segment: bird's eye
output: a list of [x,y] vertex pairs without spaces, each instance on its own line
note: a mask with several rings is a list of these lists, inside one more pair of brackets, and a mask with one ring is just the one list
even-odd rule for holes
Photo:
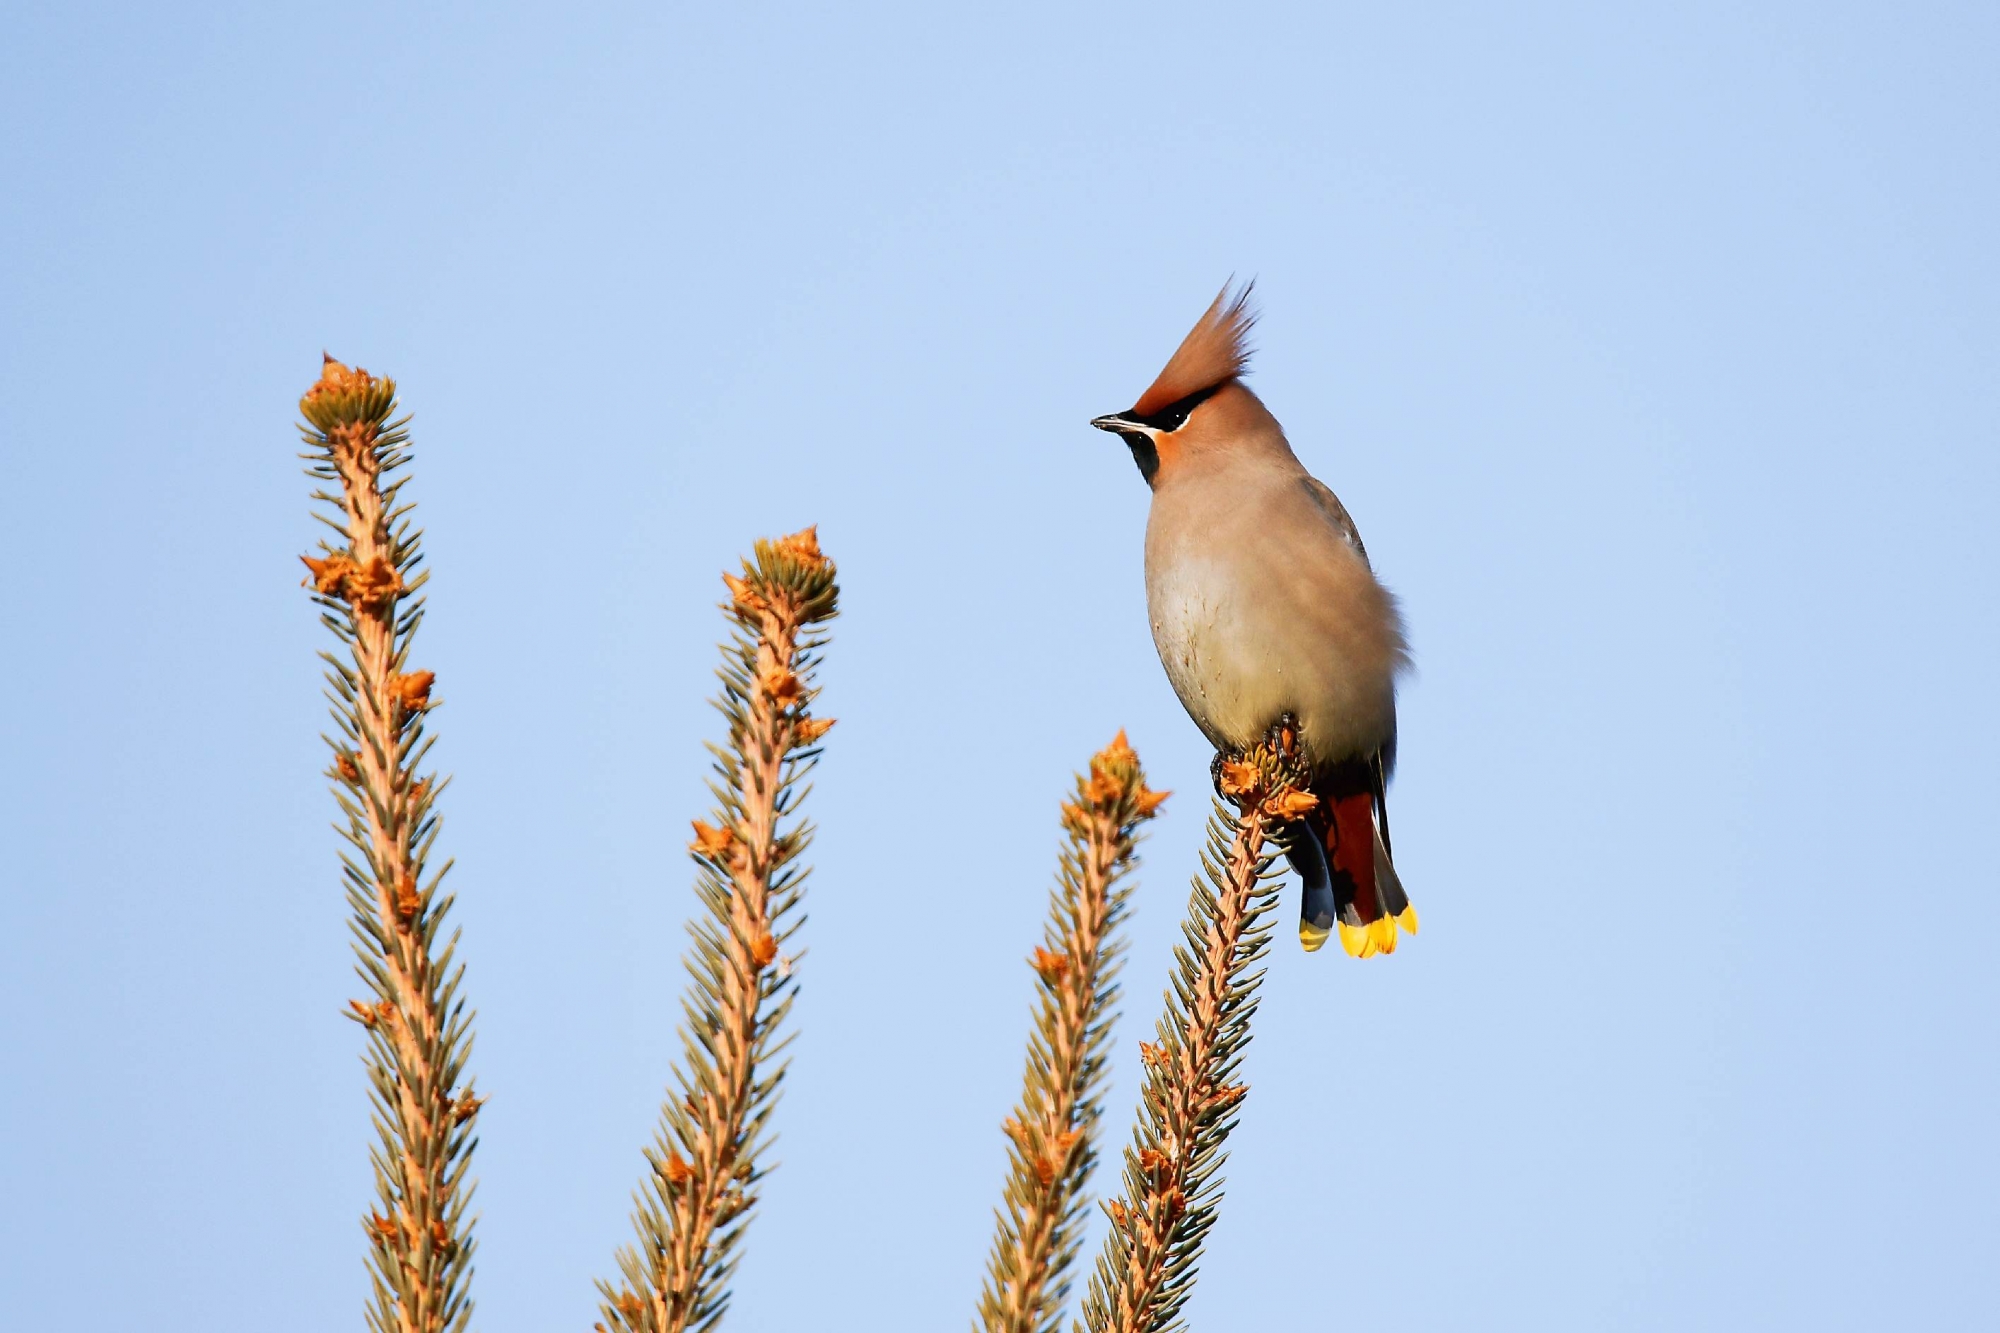
[[1217,392],[1222,386],[1218,384],[1189,395],[1149,415],[1133,417],[1129,419],[1164,433],[1170,433],[1178,429],[1187,421],[1193,410]]

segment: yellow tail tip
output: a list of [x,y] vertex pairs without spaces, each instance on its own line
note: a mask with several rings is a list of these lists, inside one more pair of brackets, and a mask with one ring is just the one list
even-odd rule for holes
[[[1413,909],[1407,909],[1393,917],[1385,916],[1363,925],[1351,925],[1344,921],[1335,921],[1344,952],[1355,958],[1365,958],[1396,953],[1399,942],[1399,930],[1413,935],[1417,934],[1417,918]],[[1316,949],[1326,936],[1322,932],[1318,938],[1307,942],[1308,950]],[[1301,940],[1307,939],[1308,929],[1302,925]]]
[[1397,923],[1395,918],[1384,916],[1369,924],[1367,928],[1370,943],[1374,946],[1375,951],[1385,955],[1394,953],[1397,946]]
[[1324,945],[1332,932],[1302,920],[1299,929],[1299,939],[1304,950],[1309,953],[1316,952]]

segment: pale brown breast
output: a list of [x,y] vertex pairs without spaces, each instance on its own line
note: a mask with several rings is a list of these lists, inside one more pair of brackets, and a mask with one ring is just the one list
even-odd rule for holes
[[1286,713],[1297,719],[1312,758],[1323,765],[1372,753],[1394,738],[1394,678],[1407,659],[1394,598],[1375,579],[1351,522],[1335,497],[1290,459],[1219,457],[1183,471],[1155,490],[1147,535],[1148,608],[1156,646],[1176,693],[1210,742],[1225,750],[1249,745]]

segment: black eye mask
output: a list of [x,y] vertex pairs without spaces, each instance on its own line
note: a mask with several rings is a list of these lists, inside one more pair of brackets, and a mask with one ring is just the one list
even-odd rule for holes
[[1153,413],[1143,416],[1123,414],[1123,419],[1164,432],[1170,433],[1183,425],[1193,410],[1217,392],[1222,386],[1218,384],[1189,395]]

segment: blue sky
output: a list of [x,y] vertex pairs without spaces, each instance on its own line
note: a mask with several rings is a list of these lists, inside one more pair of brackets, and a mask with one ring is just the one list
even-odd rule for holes
[[1275,951],[1195,1326],[1417,1330],[1989,1328],[2000,1302],[1994,761],[2000,314],[1995,10],[1979,5],[730,7],[70,6],[14,10],[0,95],[0,536],[9,929],[0,933],[0,1292],[18,1326],[350,1329],[360,1322],[367,1132],[313,654],[324,645],[294,559],[315,540],[290,422],[323,348],[403,382],[434,578],[421,664],[433,669],[481,1087],[479,1328],[588,1327],[668,1070],[711,686],[719,570],[754,538],[816,523],[845,580],[824,708],[840,718],[822,774],[797,1063],[730,1327],[934,1328],[970,1318],[991,1223],[1066,775],[1122,725],[1172,800],[1145,851],[1109,1122],[1122,1135],[1200,834],[1208,756],[1153,659],[1141,599],[1145,491],[1122,447],[1084,422],[1130,403],[1226,277],[1256,275],[1265,312],[1253,383],[1354,516],[1413,628],[1394,829],[1424,934],[1386,962]]

